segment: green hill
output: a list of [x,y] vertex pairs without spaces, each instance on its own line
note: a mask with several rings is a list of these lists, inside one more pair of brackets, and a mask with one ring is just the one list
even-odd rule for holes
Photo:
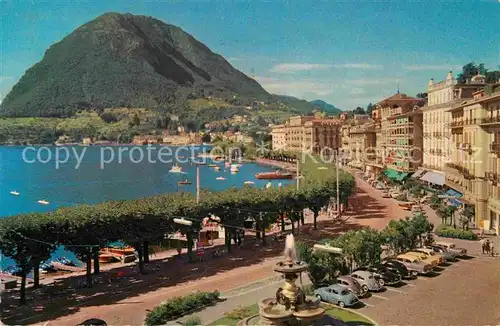
[[330,115],[338,115],[343,112],[342,110],[338,108],[334,105],[328,103],[321,100],[315,100],[310,102],[311,104],[325,112]]
[[252,100],[272,101],[272,97],[257,82],[231,66],[223,57],[213,52],[206,46],[178,27],[164,23],[154,18],[129,14],[107,13],[81,26],[47,50],[42,60],[26,71],[24,75],[5,98],[0,109],[0,115],[15,117],[71,117],[80,109],[99,109],[113,107],[126,107],[157,108],[163,111],[182,106],[190,98],[216,97],[223,100],[231,100],[236,94],[245,101]]

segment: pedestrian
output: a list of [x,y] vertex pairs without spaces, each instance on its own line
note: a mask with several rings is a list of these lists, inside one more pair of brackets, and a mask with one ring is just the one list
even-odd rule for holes
[[483,255],[485,252],[485,239],[481,239],[480,242],[482,253]]

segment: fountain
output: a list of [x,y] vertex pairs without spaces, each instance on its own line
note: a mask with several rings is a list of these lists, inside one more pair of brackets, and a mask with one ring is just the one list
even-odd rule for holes
[[297,260],[294,236],[290,234],[286,236],[284,255],[284,259],[276,264],[273,270],[284,275],[285,284],[277,290],[275,298],[270,298],[262,299],[259,303],[260,310],[258,315],[240,321],[237,325],[310,325],[325,325],[324,309],[320,307],[320,301],[314,297],[309,297],[305,295],[304,291],[295,284],[297,279],[301,273],[308,270],[308,264]]

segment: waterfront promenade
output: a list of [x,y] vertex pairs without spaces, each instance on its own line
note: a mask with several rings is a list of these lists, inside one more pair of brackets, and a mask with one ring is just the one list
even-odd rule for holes
[[[271,268],[282,255],[283,242],[270,242],[266,247],[255,247],[247,242],[246,247],[235,250],[230,254],[218,259],[207,259],[204,263],[186,264],[171,258],[166,261],[161,260],[162,267],[159,271],[151,272],[146,275],[133,275],[126,277],[123,281],[99,284],[94,289],[77,289],[59,297],[57,292],[52,299],[37,300],[26,307],[18,308],[16,302],[12,300],[7,301],[3,322],[10,324],[25,324],[48,323],[47,325],[73,325],[90,318],[100,318],[113,325],[130,324],[142,324],[147,311],[153,308],[161,302],[175,296],[182,296],[196,290],[208,291],[217,290],[222,292],[275,275]],[[386,226],[389,220],[403,218],[409,214],[400,208],[394,200],[381,197],[381,193],[358,178],[356,192],[349,200],[352,210],[348,211],[337,221],[325,215],[320,216],[318,230],[312,230],[312,214],[306,216],[306,225],[300,227],[298,240],[313,243],[319,239],[335,236],[344,231],[368,226],[380,229]],[[155,256],[149,267],[156,266]]]

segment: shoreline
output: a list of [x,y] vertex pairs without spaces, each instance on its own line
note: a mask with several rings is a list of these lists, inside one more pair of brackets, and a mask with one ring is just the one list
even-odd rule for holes
[[296,169],[295,164],[286,162],[282,162],[268,159],[261,159],[257,158],[254,162],[261,165],[279,168],[291,172],[296,172]]

